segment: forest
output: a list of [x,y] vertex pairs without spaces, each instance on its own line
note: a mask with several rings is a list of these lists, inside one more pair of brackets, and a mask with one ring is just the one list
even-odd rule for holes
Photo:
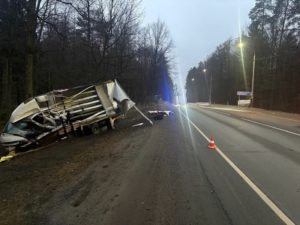
[[237,105],[237,91],[251,91],[252,87],[252,75],[255,74],[255,78],[253,88],[253,106],[266,109],[300,113],[300,0],[256,0],[255,5],[249,13],[250,25],[242,31],[239,38],[230,38],[220,45],[203,61],[189,70],[186,81],[186,97],[189,102],[205,101],[209,101],[210,95],[212,103]]
[[152,96],[159,96],[165,100],[170,100],[173,96],[173,86],[171,75],[173,68],[172,56],[173,42],[166,24],[160,20],[154,21],[150,24],[143,25],[143,10],[141,6],[141,1],[135,0],[0,0],[0,114],[0,121],[6,120],[14,108],[23,101],[31,97],[56,89],[61,89],[103,81],[117,79],[133,100],[137,102],[144,102]]

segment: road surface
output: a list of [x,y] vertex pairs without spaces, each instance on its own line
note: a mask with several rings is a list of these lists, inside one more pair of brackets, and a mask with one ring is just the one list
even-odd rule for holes
[[[6,212],[6,221],[3,211],[5,204],[19,201],[10,197],[14,193],[10,191],[7,197],[2,194],[1,212],[0,217],[4,224],[57,224],[122,225],[126,224],[135,225],[147,224],[164,225],[170,224],[187,225],[258,224],[263,225],[290,224],[300,224],[300,137],[296,135],[298,131],[297,127],[288,133],[288,127],[277,126],[282,130],[274,129],[276,124],[267,126],[244,120],[240,117],[224,114],[214,110],[197,107],[174,108],[175,115],[156,122],[153,127],[147,126],[133,128],[109,134],[109,139],[90,137],[59,143],[49,149],[30,154],[0,166],[3,177],[19,176],[19,180],[2,178],[1,183],[11,187],[26,182],[21,178],[26,179],[29,189],[22,205],[16,205],[14,220]],[[208,143],[204,136],[214,136],[217,146],[250,181],[251,185],[216,151],[207,149]],[[45,155],[52,151],[56,154],[71,148],[74,155],[68,159],[68,163],[64,162],[65,156],[60,155],[44,166],[45,170],[41,169],[41,162],[47,162]],[[26,173],[20,178],[20,170],[26,170],[27,164],[31,172],[40,169],[42,174],[39,179],[33,177],[31,182],[27,181],[30,176]],[[108,150],[102,142],[113,143]],[[89,153],[77,159],[75,155],[85,152]],[[40,184],[44,177],[47,187]],[[268,201],[262,199],[261,193],[264,194]],[[251,183],[262,193],[254,190]],[[57,169],[48,170],[56,165]],[[14,187],[17,194],[21,191]],[[69,169],[71,164],[74,172]],[[272,209],[272,203],[277,207]]]

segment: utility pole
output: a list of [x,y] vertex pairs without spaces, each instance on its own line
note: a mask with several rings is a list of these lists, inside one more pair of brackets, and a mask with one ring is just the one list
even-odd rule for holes
[[209,102],[211,106],[212,103],[212,71],[210,74],[210,85],[209,98]]
[[[209,87],[209,103],[211,106],[212,102],[212,72],[209,71],[210,73],[209,72],[210,76],[210,80],[208,85]],[[205,67],[203,70],[204,75],[206,76],[207,70]],[[205,79],[206,81],[206,78]]]
[[254,87],[255,75],[255,71],[256,55],[254,51],[253,60],[253,65],[252,78],[251,93],[251,107],[253,107],[254,99]]

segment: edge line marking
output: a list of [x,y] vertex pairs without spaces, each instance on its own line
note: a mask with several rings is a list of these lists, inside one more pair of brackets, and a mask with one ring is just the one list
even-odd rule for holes
[[242,120],[256,124],[267,127],[277,130],[291,134],[298,136],[300,136],[300,134],[298,133],[297,133],[290,131],[280,128],[266,124],[259,122],[251,120],[245,118],[241,118]]

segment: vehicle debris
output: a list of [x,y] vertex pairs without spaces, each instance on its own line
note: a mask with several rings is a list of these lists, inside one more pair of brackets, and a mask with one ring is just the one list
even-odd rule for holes
[[135,104],[133,107],[147,120],[152,126],[153,124],[153,123],[140,109],[139,110]]
[[15,158],[15,153],[11,152],[11,153],[5,156],[0,157],[0,164],[2,162],[11,160],[14,156]]
[[155,110],[153,111],[148,111],[148,114],[152,116],[154,120],[162,120],[164,116],[169,116],[174,115],[174,112],[166,110]]
[[167,116],[174,115],[174,112],[167,110],[156,110],[152,111],[148,111],[149,114],[163,114]]
[[43,143],[44,140],[51,140],[63,139],[72,134],[75,135],[83,133],[99,133],[102,127],[106,126],[108,128],[114,129],[114,124],[117,119],[124,117],[127,111],[133,107],[152,124],[154,123],[140,111],[119,84],[116,80],[92,85],[75,87],[70,89],[56,90],[29,99],[20,104],[12,113],[10,118],[0,136],[0,144],[8,148],[22,148]]
[[144,123],[140,123],[132,125],[132,127],[138,127],[144,125]]

